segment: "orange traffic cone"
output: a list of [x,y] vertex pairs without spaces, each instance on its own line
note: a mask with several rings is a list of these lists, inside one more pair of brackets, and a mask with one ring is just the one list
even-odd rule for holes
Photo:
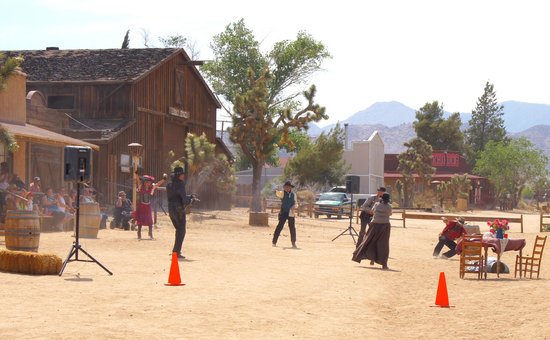
[[165,286],[181,286],[186,284],[181,283],[181,279],[180,274],[178,260],[178,255],[175,251],[172,254],[172,259],[169,276],[168,282]]
[[444,272],[440,272],[439,281],[438,285],[436,298],[435,303],[436,306],[432,306],[435,307],[441,307],[445,308],[454,307],[449,305],[448,293],[447,291],[446,280]]

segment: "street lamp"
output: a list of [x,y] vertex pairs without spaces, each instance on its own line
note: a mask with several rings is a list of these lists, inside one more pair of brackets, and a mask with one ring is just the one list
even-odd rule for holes
[[128,146],[132,159],[133,175],[132,173],[133,178],[132,185],[132,201],[134,209],[138,208],[136,204],[137,200],[137,193],[136,195],[137,187],[136,172],[137,170],[139,159],[142,153],[143,147],[141,144],[137,143],[129,143]]

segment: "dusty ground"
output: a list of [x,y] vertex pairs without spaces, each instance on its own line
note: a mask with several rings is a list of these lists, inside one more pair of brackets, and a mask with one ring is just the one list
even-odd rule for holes
[[[153,241],[138,241],[134,232],[117,230],[101,230],[98,239],[80,241],[83,247],[114,273],[111,277],[94,263],[70,262],[62,276],[36,276],[0,273],[1,291],[0,338],[4,339],[145,338],[152,339],[179,338],[328,338],[337,339],[360,338],[454,338],[458,339],[493,338],[540,339],[550,338],[550,326],[548,322],[550,266],[547,249],[540,280],[513,279],[514,252],[505,253],[502,260],[512,268],[512,274],[502,275],[499,280],[492,273],[487,280],[458,279],[458,258],[448,260],[432,259],[431,254],[443,223],[436,221],[411,220],[406,230],[395,220],[391,236],[390,271],[384,271],[363,261],[360,265],[351,261],[353,242],[349,235],[330,241],[348,226],[349,221],[301,218],[297,220],[299,250],[291,250],[288,229],[284,229],[277,248],[271,247],[271,237],[276,221],[272,214],[269,228],[247,226],[247,211],[240,209],[229,212],[210,212],[194,216],[189,223],[183,250],[188,259],[178,262],[185,287],[166,287],[171,259],[169,255],[173,241],[173,229],[165,216],[161,220]],[[72,244],[71,232],[42,233],[39,252],[54,253],[65,259]],[[538,215],[526,216],[525,233],[519,234],[519,226],[512,225],[510,237],[528,239],[524,254],[531,252],[534,238],[538,231]],[[433,308],[440,272],[445,272],[451,309]],[[0,237],[0,249],[5,246]]]

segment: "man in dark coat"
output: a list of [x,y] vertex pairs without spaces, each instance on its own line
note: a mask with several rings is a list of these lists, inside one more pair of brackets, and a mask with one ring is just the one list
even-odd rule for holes
[[274,232],[272,242],[272,246],[276,246],[279,236],[283,228],[286,221],[288,220],[288,222],[291,238],[292,247],[297,249],[296,242],[296,233],[295,224],[294,209],[296,202],[296,197],[294,192],[291,191],[294,187],[289,180],[283,185],[284,189],[283,196],[281,199],[281,208],[278,217],[279,222]]
[[175,241],[173,251],[177,253],[179,258],[185,258],[181,252],[182,245],[186,234],[186,217],[185,208],[191,201],[193,197],[186,194],[185,185],[184,181],[185,177],[184,169],[181,167],[175,167],[171,180],[166,186],[168,203],[169,216],[176,230],[175,235]]

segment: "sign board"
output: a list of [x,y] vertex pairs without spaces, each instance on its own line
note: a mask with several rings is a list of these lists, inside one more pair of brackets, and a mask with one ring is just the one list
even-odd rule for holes
[[190,115],[188,111],[185,111],[177,108],[171,107],[169,107],[169,114],[175,116],[187,119],[189,119]]

